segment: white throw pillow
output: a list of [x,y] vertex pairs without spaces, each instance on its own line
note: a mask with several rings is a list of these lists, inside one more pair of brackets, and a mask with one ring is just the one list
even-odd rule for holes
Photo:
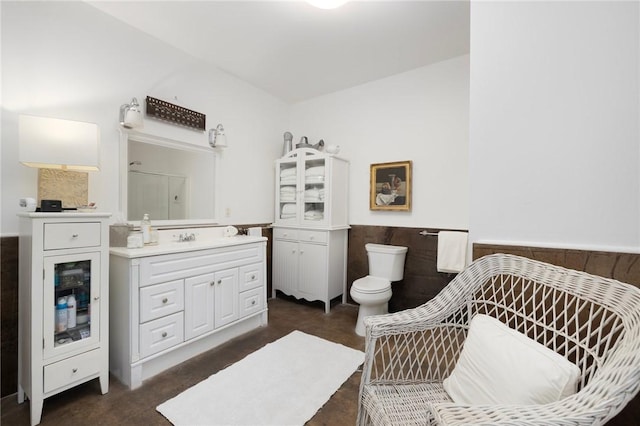
[[577,384],[581,373],[579,368],[564,357],[504,324],[495,318],[479,314],[472,319],[467,337],[459,359],[452,373],[443,383],[445,389],[454,402],[464,404],[542,404],[557,401],[576,392]]

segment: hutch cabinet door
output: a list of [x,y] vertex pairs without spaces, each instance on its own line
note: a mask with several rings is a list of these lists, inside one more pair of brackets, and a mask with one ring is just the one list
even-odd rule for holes
[[326,245],[322,245],[299,242],[299,270],[298,289],[301,295],[309,300],[324,300],[324,293],[326,293],[327,271],[327,249]]
[[[43,257],[44,268],[43,291],[43,319],[44,357],[48,358],[62,354],[85,351],[93,346],[97,347],[100,341],[99,331],[100,327],[100,252]],[[71,304],[75,304],[75,308],[71,308]],[[72,298],[76,301],[71,302]]]

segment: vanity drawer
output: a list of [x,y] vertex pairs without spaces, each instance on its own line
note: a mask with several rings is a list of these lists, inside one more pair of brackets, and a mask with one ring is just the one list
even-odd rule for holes
[[82,223],[44,223],[44,250],[50,250],[89,247],[95,247],[100,246],[100,237],[101,235],[100,222],[86,222]]
[[169,282],[140,288],[140,323],[144,323],[167,315],[184,310],[184,280],[177,280]]
[[147,286],[189,277],[196,276],[258,262],[264,261],[264,245],[260,243],[251,243],[218,248],[185,252],[142,258],[140,262],[140,287]]
[[140,325],[140,356],[143,358],[167,349],[184,341],[184,322],[183,313],[181,312]]
[[319,243],[327,244],[327,240],[328,232],[322,231],[300,230],[298,237],[300,241]]
[[239,291],[241,292],[262,286],[263,282],[263,263],[255,263],[257,264],[247,265],[239,268]]
[[239,317],[241,318],[250,315],[263,309],[264,303],[264,288],[256,288],[251,290],[246,291],[239,294]]
[[276,239],[289,239],[294,240],[298,239],[298,230],[296,229],[284,228],[273,228],[273,238]]
[[102,359],[100,354],[100,350],[95,350],[82,354],[48,365],[44,366],[44,392],[46,393],[83,380],[100,373],[102,365]]

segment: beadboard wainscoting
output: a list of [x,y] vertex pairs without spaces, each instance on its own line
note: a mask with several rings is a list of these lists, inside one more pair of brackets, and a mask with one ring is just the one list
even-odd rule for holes
[[[419,232],[425,228],[414,228],[353,225],[349,231],[348,246],[347,293],[353,281],[369,274],[365,243],[373,243],[405,246],[409,248],[406,258],[404,280],[392,284],[393,295],[389,303],[389,309],[393,312],[417,306],[431,299],[454,278],[455,274],[438,273],[436,269],[438,236],[422,236]],[[640,254],[594,251],[485,244],[473,244],[473,259],[498,252],[515,254],[615,279],[640,286]],[[1,280],[0,293],[1,311],[0,344],[1,378],[0,388],[1,396],[13,394],[17,388],[17,349],[18,327],[17,323],[18,289],[18,236],[1,237]],[[240,227],[259,226],[263,227],[263,235],[267,237],[267,294],[271,294],[271,276],[272,230],[267,224],[253,225],[239,225]],[[355,303],[349,296],[348,303]]]
[[18,348],[18,236],[0,238],[0,257],[1,261],[0,272],[0,310],[1,314],[0,333],[0,368],[1,380],[0,385],[1,396],[17,393]]
[[548,263],[605,277],[614,279],[640,287],[640,253],[626,253],[572,249],[546,248],[523,246],[473,243],[473,260],[489,254],[502,253],[517,255]]

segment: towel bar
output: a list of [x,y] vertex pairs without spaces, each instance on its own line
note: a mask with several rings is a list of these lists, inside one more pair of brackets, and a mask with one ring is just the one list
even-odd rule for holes
[[440,234],[437,232],[430,232],[426,230],[423,230],[419,232],[420,235],[425,236],[437,236]]

